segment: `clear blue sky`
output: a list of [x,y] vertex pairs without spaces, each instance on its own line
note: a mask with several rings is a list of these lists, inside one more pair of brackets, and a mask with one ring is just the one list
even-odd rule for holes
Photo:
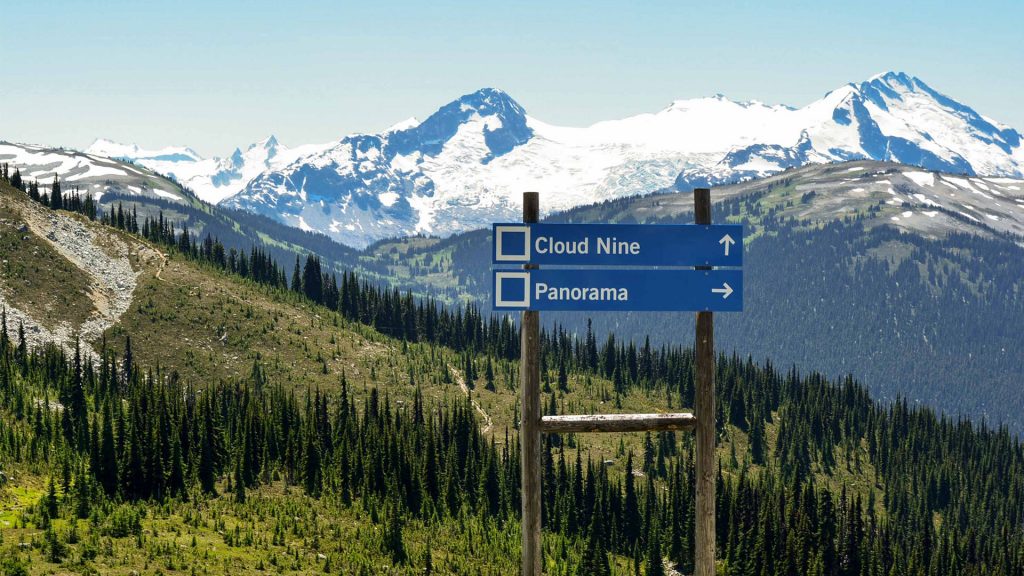
[[411,115],[421,118],[457,96],[488,85],[506,90],[534,116],[553,124],[578,125],[661,109],[672,100],[714,94],[801,106],[842,85],[887,70],[903,70],[993,118],[1024,131],[1024,1],[890,2],[659,2],[392,2],[214,1],[173,0],[168,2],[40,0],[7,7],[0,16],[0,58],[4,79],[0,88],[0,139],[82,148],[99,136],[151,146],[189,144],[205,155],[221,155],[273,133],[287,145],[335,140],[351,132],[375,132]]

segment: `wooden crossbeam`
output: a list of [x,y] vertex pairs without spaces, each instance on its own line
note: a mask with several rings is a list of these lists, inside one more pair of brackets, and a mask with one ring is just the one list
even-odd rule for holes
[[697,421],[696,417],[691,413],[656,413],[652,414],[612,414],[544,416],[541,420],[541,428],[544,433],[614,432],[626,432],[668,430],[687,430],[695,428]]

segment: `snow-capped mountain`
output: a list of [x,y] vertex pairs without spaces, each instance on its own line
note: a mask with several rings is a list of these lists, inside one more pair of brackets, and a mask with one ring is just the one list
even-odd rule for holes
[[301,228],[323,231],[343,243],[359,246],[380,238],[420,232],[442,235],[517,216],[521,191],[540,190],[546,211],[667,188],[731,182],[767,175],[795,166],[860,158],[892,161],[955,173],[1021,177],[1024,160],[1020,134],[933,90],[918,79],[899,73],[888,73],[829,92],[822,99],[801,108],[733,101],[721,96],[678,101],[659,112],[577,128],[556,127],[531,117],[507,93],[487,88],[453,101],[422,122],[377,135],[347,136],[336,145],[254,178],[240,193],[226,200],[228,205],[262,213]]
[[800,109],[786,109],[764,124],[767,129],[753,144],[732,148],[716,165],[692,168],[681,173],[677,187],[734,182],[809,163],[859,159],[885,160],[952,173],[974,175],[1020,177],[1024,168],[1024,150],[1019,133],[934,90],[919,79],[902,73],[888,72],[858,84],[849,84],[826,94],[824,98]]
[[316,152],[334,144],[301,146],[292,150],[280,144],[273,135],[261,141],[250,145],[243,151],[237,147],[230,156],[222,158],[204,158],[189,147],[169,147],[158,150],[145,150],[133,144],[122,144],[103,139],[97,140],[85,151],[90,154],[125,160],[144,166],[156,172],[172,177],[207,202],[216,203],[241,191],[249,181],[264,172],[279,169],[300,158]]
[[1020,178],[1024,170],[1024,150],[1019,133],[936,91],[917,78],[892,71],[860,83],[848,84],[801,108],[730,100],[722,96],[677,101],[661,111],[577,128],[555,126],[531,117],[506,93],[489,87],[452,101],[421,122],[410,118],[381,133],[352,135],[330,144],[288,150],[271,139],[224,159],[166,161],[167,151],[127,156],[157,171],[172,174],[206,200],[257,212],[303,229],[320,231],[351,246],[363,246],[378,239],[422,232],[441,235],[484,226],[496,220],[517,218],[522,190],[540,190],[544,212],[674,187],[723,184],[769,175],[798,165],[858,159],[885,160],[953,173]]

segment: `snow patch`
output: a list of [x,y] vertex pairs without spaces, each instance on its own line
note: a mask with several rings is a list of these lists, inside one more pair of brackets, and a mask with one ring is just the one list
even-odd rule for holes
[[152,189],[152,192],[158,196],[165,198],[181,201],[183,199],[178,195],[164,190],[158,189]]
[[911,180],[919,186],[928,187],[933,187],[935,184],[935,174],[928,172],[905,172],[904,176]]

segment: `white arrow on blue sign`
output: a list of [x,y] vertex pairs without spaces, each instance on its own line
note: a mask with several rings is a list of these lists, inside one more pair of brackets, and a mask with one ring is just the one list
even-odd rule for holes
[[621,224],[494,224],[492,262],[496,264],[530,263],[540,265],[585,266],[714,266],[737,267],[742,266],[743,246],[743,231],[741,225],[643,225]]
[[494,310],[579,311],[741,311],[743,303],[743,279],[741,270],[672,270],[543,269],[531,270],[493,270],[494,293]]

